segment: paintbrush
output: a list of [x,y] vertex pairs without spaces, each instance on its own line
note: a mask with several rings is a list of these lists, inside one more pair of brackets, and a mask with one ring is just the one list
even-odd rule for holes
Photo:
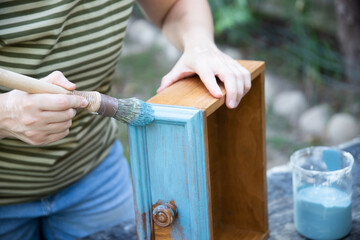
[[136,98],[120,99],[105,95],[95,91],[69,91],[59,86],[32,78],[27,76],[6,70],[0,68],[0,85],[11,89],[15,89],[31,93],[43,93],[66,94],[76,95],[84,97],[88,102],[87,110],[93,113],[108,117],[112,117],[125,123],[136,126],[142,126],[148,124],[154,120],[153,110],[150,105]]

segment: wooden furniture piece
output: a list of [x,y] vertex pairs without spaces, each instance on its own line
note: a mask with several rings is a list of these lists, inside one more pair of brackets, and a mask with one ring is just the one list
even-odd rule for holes
[[204,239],[225,240],[236,239],[255,240],[266,239],[268,235],[266,177],[265,142],[264,81],[264,62],[240,61],[241,64],[251,72],[252,86],[250,91],[242,100],[238,108],[231,110],[224,105],[225,97],[218,99],[212,97],[197,76],[177,82],[148,101],[153,104],[155,115],[155,122],[144,127],[129,126],[130,156],[135,197],[137,230],[138,239],[153,239],[157,240],[172,239],[200,240]]

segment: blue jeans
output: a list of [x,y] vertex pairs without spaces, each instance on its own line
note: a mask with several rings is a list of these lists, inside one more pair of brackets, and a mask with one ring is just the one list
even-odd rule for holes
[[106,159],[91,172],[80,180],[55,194],[32,202],[5,206],[0,206],[0,240],[38,240],[41,234],[46,239],[63,239],[69,240],[79,238],[110,227],[125,221],[135,221],[133,194],[128,164],[123,154],[123,150],[119,141],[116,141]]

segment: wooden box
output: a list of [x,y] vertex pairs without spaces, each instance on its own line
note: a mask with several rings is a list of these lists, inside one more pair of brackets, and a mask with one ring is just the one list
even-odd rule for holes
[[191,240],[214,239],[247,239],[266,239],[268,235],[266,177],[264,90],[264,63],[255,61],[241,61],[239,62],[251,72],[252,87],[250,91],[242,100],[238,108],[231,110],[224,105],[225,98],[217,99],[212,97],[199,79],[195,77],[179,81],[149,100],[155,110],[155,121],[144,127],[129,126],[130,154],[135,200],[138,239],[184,239]]

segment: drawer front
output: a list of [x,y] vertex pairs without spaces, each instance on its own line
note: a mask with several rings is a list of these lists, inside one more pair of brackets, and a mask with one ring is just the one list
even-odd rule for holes
[[204,142],[204,129],[202,111],[192,108],[157,105],[152,105],[155,112],[155,120],[152,124],[142,127],[129,126],[130,156],[134,188],[138,239],[210,239],[209,220],[209,195],[207,187],[207,181]]

